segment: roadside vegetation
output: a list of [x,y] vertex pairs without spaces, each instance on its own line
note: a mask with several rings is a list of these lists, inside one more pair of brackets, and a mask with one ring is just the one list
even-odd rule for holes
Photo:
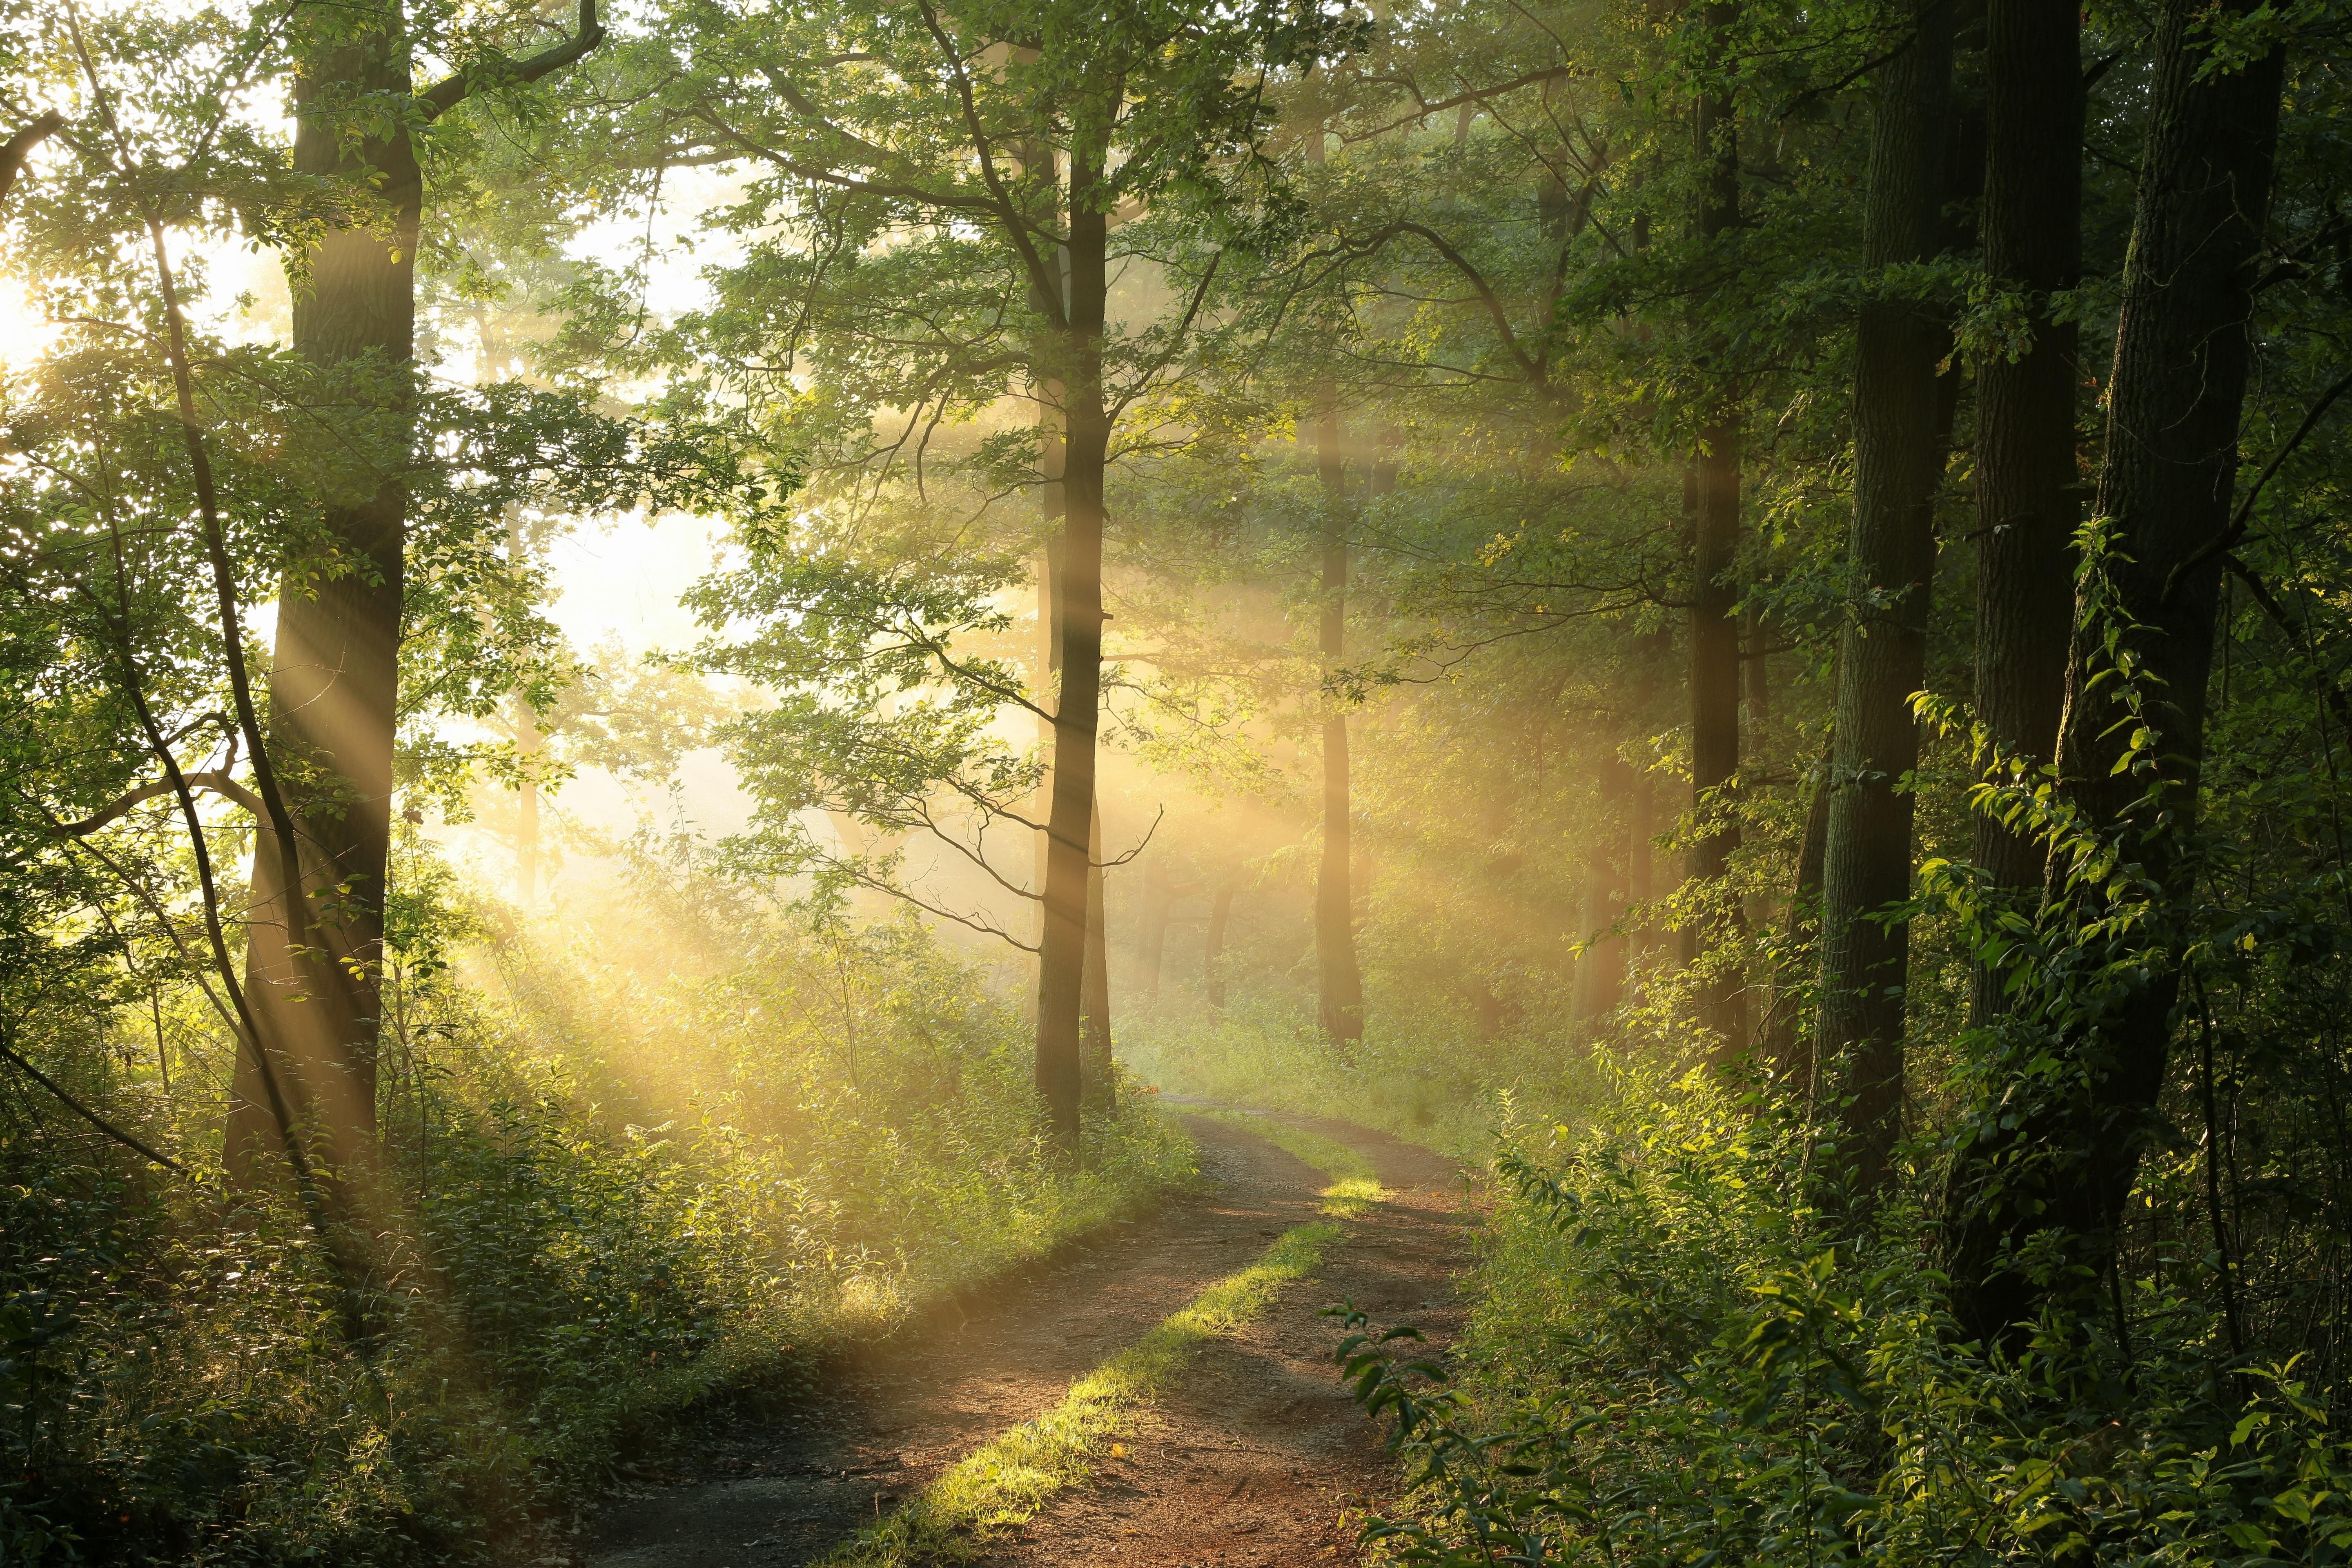
[[[447,0],[0,0],[0,1564],[485,1562],[510,1553],[700,1415],[803,1389],[842,1340],[865,1338],[1190,1181],[1192,1152],[1147,1090],[1357,1121],[1486,1171],[1469,1331],[1442,1365],[1358,1321],[1339,1359],[1413,1478],[1365,1549],[1433,1563],[2335,1563],[2352,1552],[2346,1321],[2352,1305],[2352,149],[2343,0],[1260,1],[818,0],[784,7]],[[1104,1369],[1069,1426],[984,1447],[929,1515],[876,1521],[886,1560],[1036,1506],[1210,1333],[1310,1272],[1328,1235],[1309,1226]],[[1376,1195],[1312,1132],[1242,1119],[1334,1173],[1333,1223]]]

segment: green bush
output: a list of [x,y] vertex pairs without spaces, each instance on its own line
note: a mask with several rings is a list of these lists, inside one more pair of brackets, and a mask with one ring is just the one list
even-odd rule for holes
[[1892,1201],[1861,1234],[1835,1220],[1834,1154],[1803,1121],[1744,1101],[1705,1070],[1681,1079],[1628,1069],[1581,1125],[1508,1139],[1496,1160],[1498,1205],[1481,1244],[1471,1326],[1449,1368],[1411,1360],[1359,1313],[1339,1355],[1345,1371],[1414,1466],[1412,1504],[1367,1530],[1406,1562],[1706,1568],[1717,1563],[2336,1563],[2352,1545],[2352,1449],[2288,1367],[2233,1367],[2205,1305],[2144,1287],[2128,1305],[2128,1339],[2107,1319],[2045,1318],[2023,1355],[1997,1361],[1956,1338],[1918,1212]]
[[857,933],[819,927],[686,876],[537,923],[446,904],[409,915],[382,1080],[386,1182],[397,1190],[393,1232],[379,1241],[373,1342],[355,1350],[343,1335],[330,1269],[289,1204],[159,1177],[55,1121],[0,1118],[0,1563],[482,1561],[524,1549],[541,1520],[610,1479],[621,1459],[692,1413],[738,1394],[790,1394],[820,1375],[827,1344],[896,1331],[917,1307],[1143,1204],[1192,1170],[1188,1141],[1140,1095],[1092,1133],[1083,1172],[1047,1156],[1021,1020],[909,923]]

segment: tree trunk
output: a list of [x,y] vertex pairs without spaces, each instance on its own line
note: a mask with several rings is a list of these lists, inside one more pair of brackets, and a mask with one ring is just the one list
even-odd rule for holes
[[534,907],[539,879],[541,822],[540,789],[535,772],[541,746],[535,716],[528,701],[519,696],[513,700],[518,752],[524,770],[519,792],[517,898],[520,907],[527,912]]
[[[2078,8],[2065,0],[1990,0],[1987,17],[1986,165],[1980,212],[1985,269],[1993,282],[2026,296],[2032,342],[2015,361],[1997,356],[1979,367],[1976,444],[1979,518],[1975,699],[1977,716],[2005,753],[2043,765],[2054,753],[2063,698],[2073,605],[2074,534],[2080,521],[2076,432],[2078,328],[2051,316],[2051,294],[2074,286],[2080,268],[2084,112]],[[1974,823],[1974,858],[1996,888],[2012,894],[2039,892],[2045,852],[2034,839],[1980,815]],[[1971,1021],[1984,1023],[2000,1011],[2001,972],[1979,963],[1971,992]]]
[[1571,993],[1571,1017],[1587,1022],[1605,1016],[1617,1005],[1622,987],[1628,937],[1615,929],[1626,911],[1631,856],[1633,778],[1631,767],[1613,754],[1601,763],[1600,788],[1601,824],[1589,854],[1580,923],[1584,950],[1577,964]]
[[[1740,760],[1740,627],[1737,614],[1740,509],[1741,432],[1736,396],[1728,387],[1716,388],[1716,406],[1702,426],[1692,472],[1693,583],[1689,628],[1689,683],[1693,805],[1701,831],[1687,858],[1686,875],[1695,883],[1716,883],[1725,879],[1741,834],[1728,797]],[[1739,226],[1739,169],[1733,104],[1728,94],[1709,89],[1699,101],[1694,127],[1697,149],[1706,166],[1698,217],[1698,235],[1711,247]],[[1709,979],[1700,996],[1699,1025],[1717,1037],[1718,1052],[1727,1056],[1744,1044],[1743,986],[1737,973]],[[1683,943],[1685,959],[1695,961],[1737,935],[1738,913],[1735,906],[1717,918],[1717,929],[1686,928]],[[1716,51],[1737,15],[1736,6],[1717,4],[1704,7],[1703,23]]]
[[1083,1084],[1085,1110],[1087,1115],[1107,1117],[1116,1110],[1116,1091],[1105,912],[1103,832],[1098,799],[1091,820],[1087,902],[1087,937],[1083,989]]
[[1079,1147],[1083,1047],[1081,1021],[1087,935],[1102,626],[1101,574],[1105,469],[1110,428],[1102,384],[1102,341],[1107,297],[1107,216],[1089,207],[1097,172],[1082,159],[1072,159],[1069,226],[1067,384],[1064,401],[1066,455],[1059,605],[1060,693],[1055,710],[1035,1057],[1035,1082],[1046,1103],[1053,1139],[1065,1154],[1075,1156]]
[[1205,932],[1204,952],[1205,994],[1212,1010],[1222,1007],[1227,998],[1221,968],[1234,891],[1230,883],[1223,883],[1216,889]]
[[[1822,958],[1817,1064],[1835,1100],[1862,1189],[1875,1192],[1890,1180],[1903,1110],[1908,923],[1878,918],[1910,894],[1913,797],[1903,782],[1918,762],[1918,729],[1909,701],[1924,682],[1928,610],[1935,559],[1934,507],[1943,458],[1937,367],[1948,346],[1945,323],[1915,300],[1864,297],[1859,327],[1855,386],[1855,504],[1848,554],[1858,602],[1850,607],[1841,639],[1822,899]],[[1913,0],[1911,42],[1880,68],[1863,256],[1867,288],[1887,268],[1928,260],[1941,248],[1954,40],[1953,0]]]
[[1144,859],[1140,916],[1138,929],[1136,987],[1154,1002],[1158,998],[1168,929],[1176,891],[1160,861],[1155,857]]
[[[1356,953],[1350,883],[1350,793],[1348,724],[1344,713],[1333,712],[1323,723],[1323,833],[1316,905],[1319,1021],[1326,1038],[1345,1045],[1360,1044],[1364,1031],[1362,984]],[[1317,386],[1315,414],[1316,457],[1323,500],[1319,647],[1326,672],[1336,667],[1343,656],[1349,563],[1347,526],[1349,512],[1342,438],[1335,390],[1328,379]]]
[[[326,1171],[361,1176],[374,1156],[377,1026],[394,751],[396,684],[404,556],[405,485],[394,476],[365,503],[326,508],[322,520],[332,545],[360,570],[289,576],[281,586],[269,689],[268,742],[290,789],[303,864],[287,867],[272,835],[260,835],[255,854],[246,984],[278,1080],[298,1125]],[[331,231],[308,248],[293,294],[293,349],[325,374],[404,379],[414,354],[414,259],[421,216],[421,175],[406,132],[348,148],[335,105],[352,93],[407,94],[412,84],[405,44],[391,26],[311,53],[298,77],[295,167],[316,179],[371,182],[394,216],[391,234],[366,227]],[[232,1082],[225,1154],[232,1183],[248,1184],[285,1149],[257,1062],[240,1057]],[[408,393],[396,380],[362,392],[405,407]],[[405,452],[382,455],[396,476]]]
[[[2280,46],[2229,72],[2211,71],[2206,8],[2191,0],[2166,0],[2158,21],[2148,129],[2121,301],[2097,514],[2112,521],[2112,550],[2078,605],[2056,760],[2064,799],[2116,854],[2115,874],[2074,884],[2054,858],[2045,897],[2069,904],[2079,941],[2130,976],[2110,994],[2087,994],[2078,986],[2045,999],[2052,1026],[2020,1046],[2038,1065],[1999,1074],[1950,1172],[1948,1253],[1955,1313],[1967,1332],[2017,1342],[2016,1322],[2105,1277],[2143,1144],[2163,1125],[2155,1115],[2180,977],[2179,914],[2192,893],[2195,816],[2221,563],[2216,543],[2229,523],[2236,484],[2238,432],[2252,351],[2252,288],[2266,221],[2285,59]],[[2119,936],[2090,924],[2112,908],[2110,888],[2147,889],[2154,919]],[[2039,1232],[2060,1243],[2042,1284],[2015,1266],[2017,1252]],[[2135,679],[2116,679],[2109,637],[2137,664]],[[2248,0],[2226,0],[2225,19],[2245,15]]]
[[[1834,743],[1823,752],[1810,797],[1791,894],[1785,918],[1785,939],[1797,979],[1818,967],[1811,961],[1818,940],[1820,905],[1829,830],[1831,792],[1829,782]],[[1818,1085],[1811,1037],[1801,1038],[1790,968],[1785,968],[1775,990],[1763,1037],[1766,1057],[1779,1080],[1810,1098],[1817,1092]]]

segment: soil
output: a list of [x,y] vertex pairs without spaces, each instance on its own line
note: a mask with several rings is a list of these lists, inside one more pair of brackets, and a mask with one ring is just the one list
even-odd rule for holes
[[[936,1312],[927,1331],[904,1335],[838,1367],[824,1393],[774,1418],[720,1433],[688,1458],[612,1498],[579,1532],[576,1560],[592,1568],[785,1568],[812,1561],[923,1486],[982,1440],[1058,1404],[1073,1381],[1190,1300],[1207,1284],[1246,1265],[1286,1228],[1318,1218],[1324,1174],[1273,1145],[1214,1121],[1185,1118],[1201,1149],[1204,1188],[1137,1221],[1116,1224],[982,1294]],[[1001,1537],[984,1561],[992,1568],[1111,1563],[1171,1568],[1354,1563],[1357,1518],[1394,1490],[1397,1476],[1380,1438],[1338,1383],[1329,1352],[1342,1331],[1317,1309],[1350,1299],[1381,1323],[1409,1320],[1441,1346],[1461,1321],[1453,1280],[1465,1260],[1460,1173],[1431,1152],[1342,1122],[1285,1117],[1352,1146],[1372,1163],[1390,1197],[1352,1223],[1317,1276],[1287,1287],[1266,1312],[1232,1337],[1213,1342],[1120,1441],[1124,1455],[1101,1460],[1092,1484],[1066,1490],[1022,1531]]]

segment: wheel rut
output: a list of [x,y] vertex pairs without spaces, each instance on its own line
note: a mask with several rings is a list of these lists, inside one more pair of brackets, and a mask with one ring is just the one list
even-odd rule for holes
[[[1203,1188],[1134,1222],[1118,1224],[931,1317],[929,1327],[845,1357],[824,1391],[773,1418],[739,1425],[609,1498],[576,1534],[573,1561],[589,1568],[784,1568],[814,1562],[917,1492],[990,1436],[1055,1408],[1075,1380],[1186,1305],[1207,1285],[1248,1265],[1287,1228],[1318,1219],[1327,1175],[1279,1148],[1217,1121],[1184,1118],[1201,1150]],[[1389,1196],[1352,1221],[1317,1276],[1286,1286],[1269,1310],[1209,1346],[1096,1466],[1092,1482],[1067,1489],[976,1560],[1000,1568],[1104,1563],[1183,1568],[1355,1562],[1352,1515],[1394,1489],[1394,1468],[1334,1376],[1328,1354],[1340,1331],[1316,1309],[1349,1298],[1382,1322],[1409,1318],[1442,1344],[1461,1321],[1453,1281],[1464,1263],[1464,1214],[1457,1170],[1431,1152],[1345,1123],[1286,1115],[1286,1120],[1350,1146],[1371,1163]]]

